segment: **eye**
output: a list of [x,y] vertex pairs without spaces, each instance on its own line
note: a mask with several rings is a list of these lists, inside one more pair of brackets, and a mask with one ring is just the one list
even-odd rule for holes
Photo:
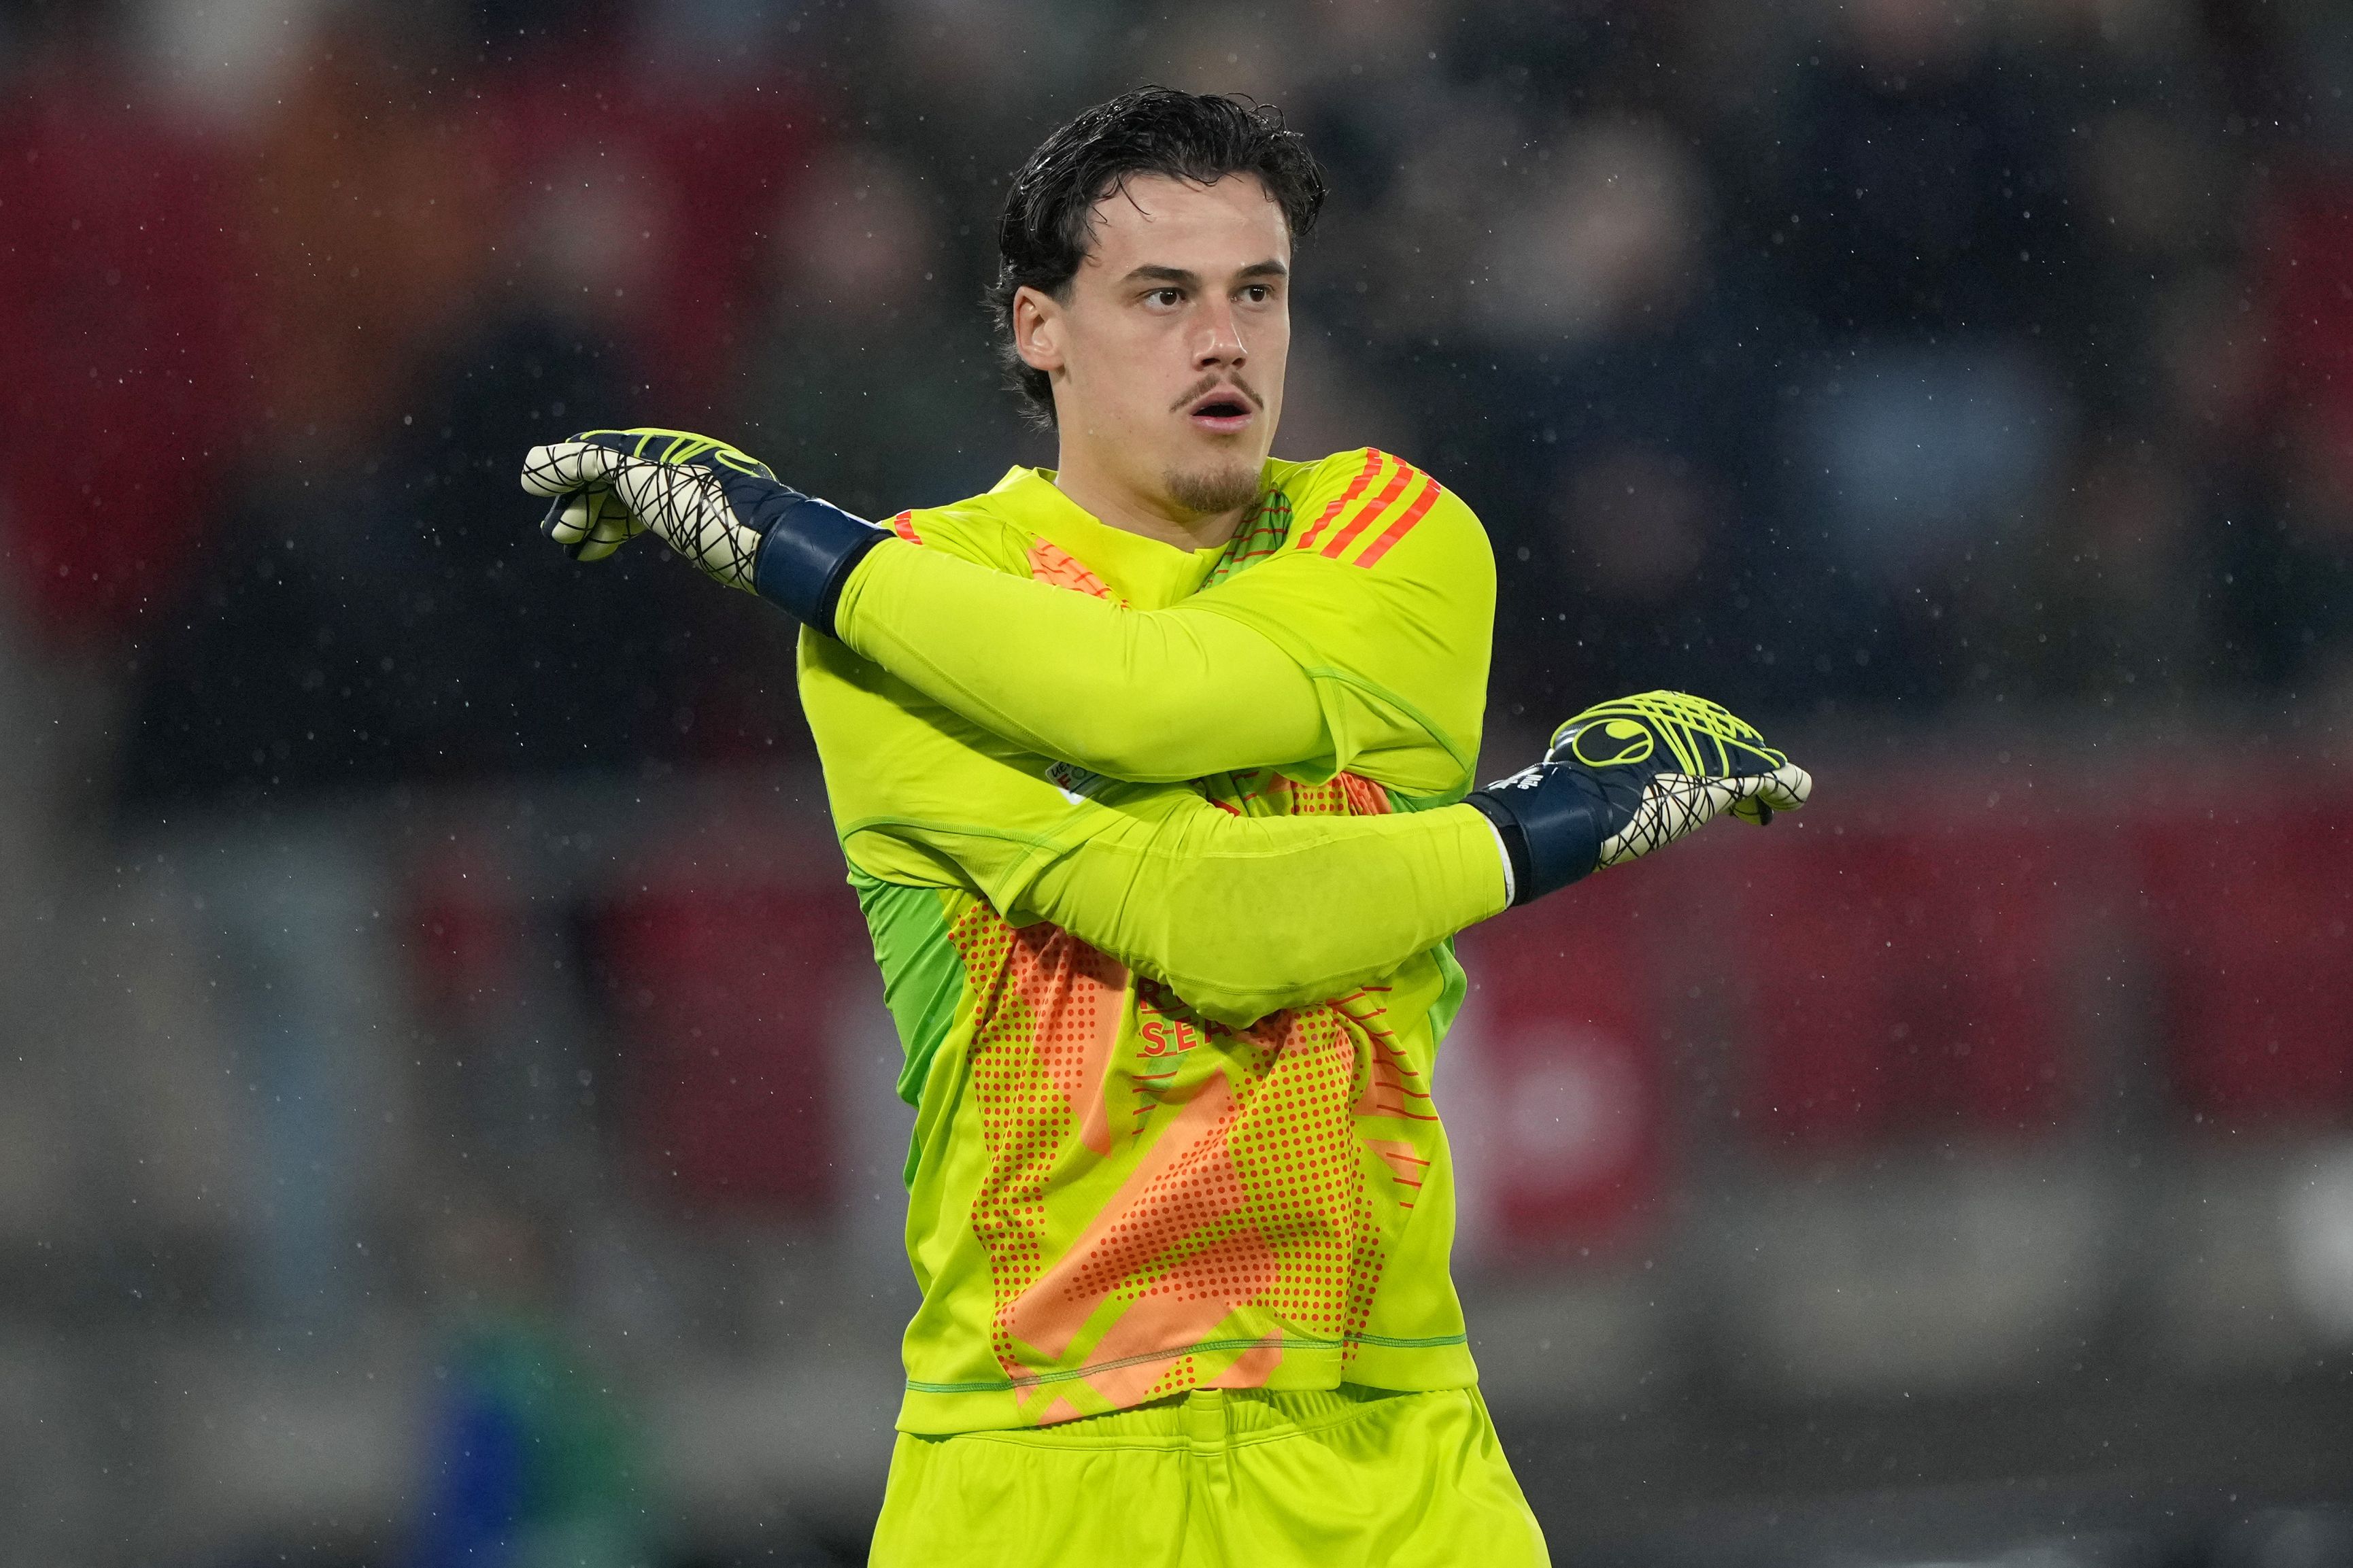
[[1145,297],[1147,303],[1160,309],[1173,309],[1182,301],[1182,291],[1175,287],[1166,287],[1150,291]]
[[1271,299],[1271,289],[1270,286],[1261,283],[1245,286],[1242,291],[1243,296],[1250,303],[1267,303]]

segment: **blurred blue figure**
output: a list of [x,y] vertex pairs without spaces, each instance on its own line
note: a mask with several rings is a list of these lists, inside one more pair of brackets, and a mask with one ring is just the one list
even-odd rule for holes
[[434,1370],[442,1394],[428,1440],[424,1504],[407,1560],[412,1568],[636,1568],[650,1561],[642,1507],[636,1493],[633,1437],[618,1403],[580,1364],[581,1357],[543,1300],[546,1283],[541,1244],[530,1224],[491,1212],[460,1221],[445,1239],[444,1295],[456,1304],[443,1357]]

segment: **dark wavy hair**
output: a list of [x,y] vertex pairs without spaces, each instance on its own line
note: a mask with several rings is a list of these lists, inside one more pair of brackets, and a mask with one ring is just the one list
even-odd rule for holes
[[1294,244],[1311,230],[1326,195],[1323,174],[1301,135],[1286,127],[1279,109],[1234,96],[1197,94],[1147,85],[1089,109],[1050,134],[1013,178],[998,226],[999,271],[987,300],[1005,338],[1000,350],[1010,384],[1026,399],[1026,410],[1038,424],[1050,427],[1055,419],[1050,375],[1021,362],[1012,340],[1012,306],[1017,290],[1029,286],[1062,300],[1092,241],[1092,216],[1095,205],[1134,176],[1157,174],[1208,184],[1238,173],[1256,175],[1282,212]]

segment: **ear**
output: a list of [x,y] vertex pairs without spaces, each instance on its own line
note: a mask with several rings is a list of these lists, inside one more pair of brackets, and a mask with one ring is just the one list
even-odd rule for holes
[[1041,290],[1025,286],[1018,289],[1012,303],[1012,332],[1015,350],[1025,364],[1050,374],[1064,365],[1064,309],[1061,303]]

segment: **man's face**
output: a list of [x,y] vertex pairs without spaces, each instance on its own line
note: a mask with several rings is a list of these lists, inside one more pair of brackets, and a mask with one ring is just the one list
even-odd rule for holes
[[1051,374],[1066,470],[1081,458],[1091,469],[1176,513],[1209,516],[1236,510],[1253,500],[1280,415],[1290,335],[1287,287],[1291,246],[1283,214],[1255,176],[1238,174],[1207,185],[1155,175],[1134,178],[1096,205],[1092,247],[1062,300],[1025,289],[1015,301],[1016,342],[1025,361]]

